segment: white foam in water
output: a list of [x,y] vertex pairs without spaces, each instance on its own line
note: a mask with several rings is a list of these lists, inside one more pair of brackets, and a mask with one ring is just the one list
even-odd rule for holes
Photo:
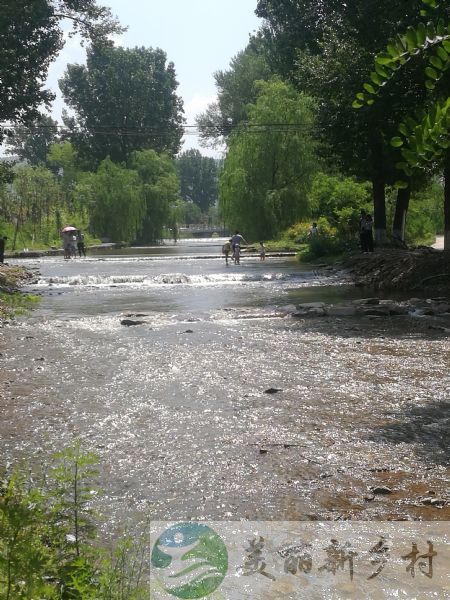
[[39,279],[36,286],[43,287],[65,287],[74,286],[97,287],[124,286],[130,287],[170,285],[212,286],[251,282],[253,283],[273,281],[279,282],[288,281],[299,281],[310,280],[311,274],[302,273],[301,275],[280,273],[231,273],[227,274],[213,273],[206,275],[189,275],[181,273],[168,273],[153,276],[137,275],[83,275],[79,274],[72,276],[57,276]]

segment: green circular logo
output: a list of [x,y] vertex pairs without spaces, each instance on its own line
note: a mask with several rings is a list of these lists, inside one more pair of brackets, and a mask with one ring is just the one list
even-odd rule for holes
[[193,523],[182,523],[173,526],[166,530],[158,539],[153,547],[151,558],[152,567],[158,574],[158,579],[167,593],[182,599],[196,599],[205,597],[211,594],[220,586],[224,579],[228,568],[228,554],[225,545],[220,537],[212,529],[205,525]]

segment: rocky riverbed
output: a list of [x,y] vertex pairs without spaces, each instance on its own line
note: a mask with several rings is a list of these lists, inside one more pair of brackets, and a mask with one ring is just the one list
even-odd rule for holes
[[187,519],[382,520],[449,519],[450,443],[449,361],[450,355],[448,296],[378,293],[359,294],[360,288],[344,286],[334,271],[303,271],[295,261],[244,261],[241,267],[226,268],[221,260],[185,260],[112,257],[108,260],[41,262],[42,275],[36,289],[42,294],[41,306],[32,316],[2,330],[0,374],[2,460],[14,463],[23,458],[39,462],[77,438],[98,454],[103,469],[101,510],[119,527],[129,515],[145,512],[155,519]]

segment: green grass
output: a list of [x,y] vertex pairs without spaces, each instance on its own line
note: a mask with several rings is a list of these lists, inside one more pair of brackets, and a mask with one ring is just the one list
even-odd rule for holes
[[38,296],[27,294],[23,294],[19,292],[14,292],[12,293],[0,291],[0,320],[10,319],[16,316],[27,314],[40,300]]

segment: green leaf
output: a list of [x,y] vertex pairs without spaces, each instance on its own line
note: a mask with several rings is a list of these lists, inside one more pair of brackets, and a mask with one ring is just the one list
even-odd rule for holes
[[447,53],[450,53],[450,41],[448,40],[443,40],[442,43],[443,48],[444,48]]
[[389,43],[387,46],[387,51],[391,58],[397,59],[399,55],[399,52],[395,45],[393,43]]
[[430,62],[435,68],[439,70],[443,70],[444,66],[444,64],[441,59],[437,56],[436,55],[430,57]]
[[430,67],[426,67],[425,70],[426,75],[431,79],[436,80],[437,80],[439,76],[437,72],[434,68]]
[[366,98],[365,94],[363,93],[357,93],[356,95],[356,99],[360,100],[364,102]]
[[436,32],[434,24],[432,21],[428,22],[426,28],[427,36],[430,40],[434,40],[436,36]]
[[403,146],[404,142],[401,137],[396,136],[398,137],[393,137],[390,142],[391,146],[397,148]]
[[384,53],[380,54],[376,57],[376,62],[381,65],[385,65],[388,66],[392,65],[393,61],[391,56],[387,54]]
[[408,49],[410,52],[416,49],[417,47],[417,38],[416,33],[413,27],[409,27],[407,28],[406,39]]
[[398,128],[400,132],[401,133],[406,137],[408,137],[410,133],[409,129],[408,128],[405,123],[400,123],[399,127]]
[[363,87],[369,94],[373,94],[374,95],[376,93],[374,88],[371,84],[367,83],[364,83]]
[[385,79],[387,79],[391,76],[390,75],[382,66],[377,63],[375,65],[375,69],[378,74],[381,77]]
[[354,100],[352,104],[352,107],[355,109],[359,109],[363,107],[364,105],[364,104],[357,100]]
[[371,72],[370,75],[372,82],[378,86],[380,86],[384,84],[385,83],[382,78],[381,78],[377,72]]
[[430,91],[434,90],[436,86],[434,82],[431,80],[429,79],[425,81],[425,85]]
[[438,46],[436,51],[439,56],[444,63],[448,63],[449,59],[449,55],[446,51],[442,46]]
[[416,30],[417,41],[418,45],[422,46],[425,44],[426,40],[426,29],[424,23],[419,23]]

